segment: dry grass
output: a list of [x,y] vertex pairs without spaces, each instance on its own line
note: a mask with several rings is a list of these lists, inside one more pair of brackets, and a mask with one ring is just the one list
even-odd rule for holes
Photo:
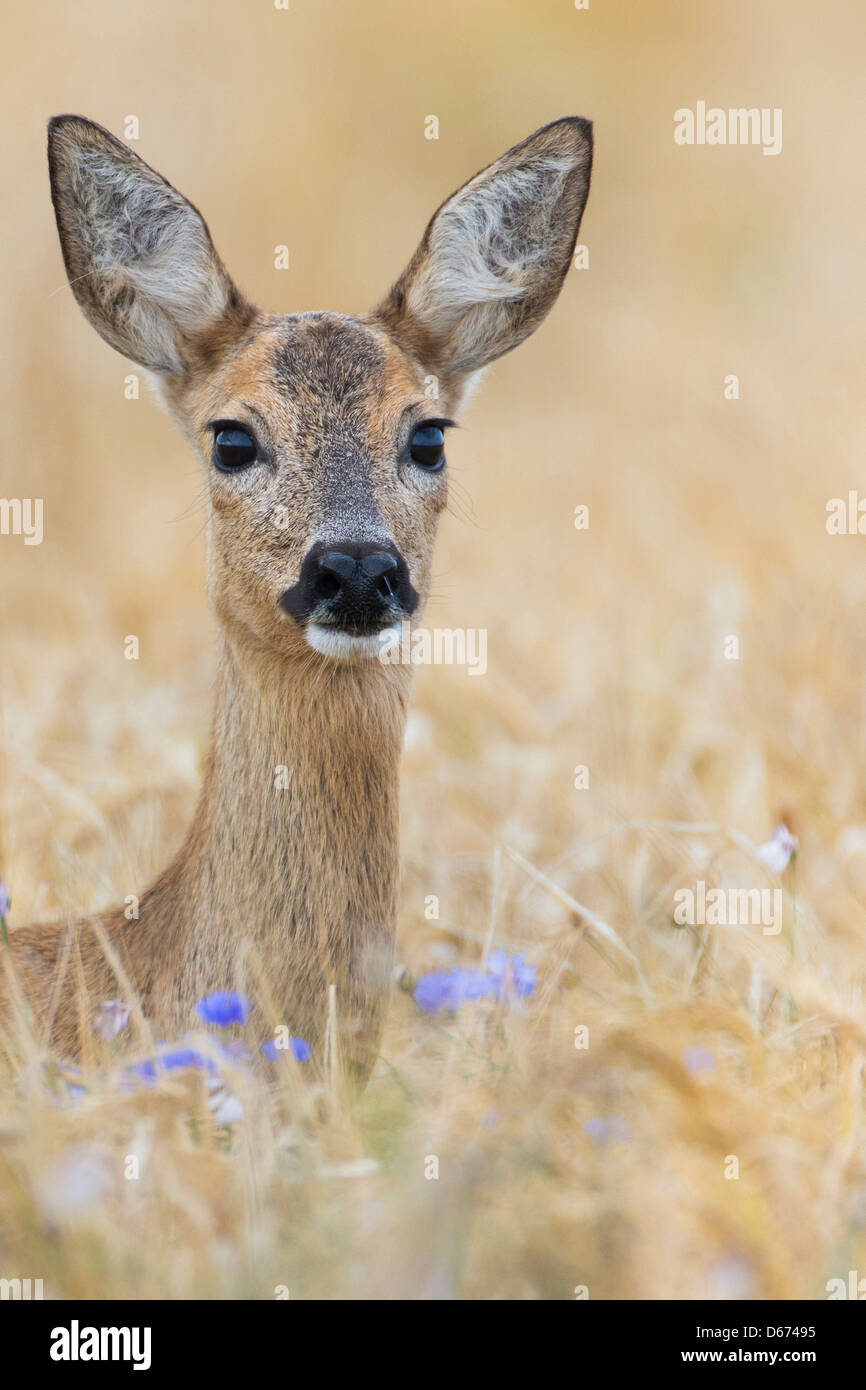
[[[54,110],[80,109],[120,132],[127,113],[141,117],[141,151],[204,208],[227,262],[251,296],[273,308],[366,308],[402,265],[433,205],[467,174],[545,120],[575,109],[597,121],[597,171],[583,232],[592,268],[572,274],[551,320],[529,344],[494,368],[452,449],[453,503],[440,546],[432,624],[488,628],[490,672],[481,680],[444,667],[420,672],[404,768],[404,887],[398,956],[408,973],[478,960],[488,934],[538,965],[539,988],[522,1013],[469,1009],[450,1022],[425,1018],[396,985],[380,1066],[356,1105],[300,1068],[276,1082],[235,1078],[248,1117],[229,1132],[213,1124],[194,1077],[139,1095],[117,1090],[109,1059],[94,1053],[76,1106],[45,1096],[36,1054],[0,1082],[0,1277],[43,1277],[47,1290],[68,1297],[250,1297],[391,1298],[570,1298],[578,1284],[601,1297],[823,1297],[826,1279],[866,1270],[865,1001],[866,802],[863,791],[864,541],[825,534],[825,503],[857,487],[862,469],[863,167],[860,65],[865,23],[850,7],[795,3],[596,6],[579,14],[564,0],[406,7],[400,0],[294,0],[288,15],[238,3],[139,7],[18,7],[3,90],[8,121],[3,186],[18,193],[7,263],[3,495],[45,498],[45,544],[0,537],[3,743],[0,868],[13,896],[12,923],[99,907],[139,889],[178,843],[194,803],[207,728],[213,647],[203,594],[200,483],[194,463],[151,403],[123,400],[125,364],[95,339],[64,290],[43,165],[43,119]],[[800,837],[801,854],[785,872],[783,933],[674,926],[673,890],[696,879],[773,885],[744,850],[783,818]],[[784,108],[784,151],[674,148],[672,112],[697,100]],[[682,1053],[697,1045],[713,1051],[714,1070],[689,1073]],[[272,247],[289,243],[293,270],[272,271]],[[722,399],[725,373],[740,375],[741,400]],[[125,634],[140,636],[141,661],[123,661]],[[423,118],[440,115],[440,142],[423,140]],[[593,1142],[596,1120],[617,1121],[609,1143]],[[590,532],[572,528],[577,503],[591,507]],[[740,635],[741,660],[723,659],[728,633]],[[590,789],[573,789],[574,765],[590,767]],[[141,1178],[124,1178],[125,1156],[140,1156]],[[440,897],[440,920],[424,919],[428,894]],[[589,1027],[590,1049],[574,1050],[576,1026]],[[439,1156],[439,1180],[424,1177],[427,1155]]]

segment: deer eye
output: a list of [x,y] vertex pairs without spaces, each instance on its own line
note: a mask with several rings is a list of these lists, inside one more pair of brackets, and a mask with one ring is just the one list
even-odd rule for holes
[[255,441],[245,428],[230,422],[217,422],[215,428],[213,452],[215,466],[222,471],[230,472],[246,466],[254,462],[257,456],[257,447]]
[[413,461],[429,471],[438,471],[444,464],[444,430],[437,422],[426,422],[415,429],[410,441],[410,455]]

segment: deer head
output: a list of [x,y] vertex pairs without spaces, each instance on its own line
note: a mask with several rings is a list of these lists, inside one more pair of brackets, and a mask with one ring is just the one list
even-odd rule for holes
[[233,284],[196,209],[163,178],[108,132],[80,116],[59,116],[49,124],[49,158],[52,193],[65,264],[74,295],[90,323],[112,346],[155,374],[157,389],[201,460],[209,499],[209,589],[228,637],[287,659],[314,650],[332,659],[356,661],[379,653],[383,631],[421,611],[429,588],[432,552],[440,514],[446,502],[445,434],[473,375],[528,336],[551,308],[568,268],[589,186],[592,148],[590,122],[570,117],[547,125],[471,179],[437,209],[410,264],[381,304],[365,317],[320,313],[269,315],[255,309]]

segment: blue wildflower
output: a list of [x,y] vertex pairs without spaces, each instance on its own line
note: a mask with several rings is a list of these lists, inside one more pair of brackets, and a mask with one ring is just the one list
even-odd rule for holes
[[488,969],[492,978],[494,992],[498,998],[506,998],[511,995],[519,997],[527,997],[533,993],[536,983],[536,968],[526,964],[522,955],[509,956],[502,948],[490,954],[488,965]]
[[456,1010],[465,1002],[491,996],[497,999],[524,998],[533,993],[536,983],[536,968],[526,964],[522,955],[509,956],[503,949],[491,954],[487,973],[474,969],[458,968],[448,972],[432,972],[418,978],[412,997],[425,1014]]
[[491,991],[491,982],[487,975],[481,971],[461,968],[453,970],[451,979],[452,1007],[456,1008],[462,1003],[487,996]]
[[592,1142],[601,1145],[606,1145],[608,1136],[606,1123],[604,1119],[600,1117],[593,1117],[585,1123],[583,1127],[585,1132]]
[[601,1117],[593,1117],[584,1124],[584,1131],[592,1142],[600,1146],[605,1146],[610,1140],[625,1141],[630,1138],[630,1131],[626,1122],[621,1117],[615,1116],[608,1119]]
[[413,994],[415,1000],[424,1013],[434,1013],[446,1010],[455,1011],[465,1002],[488,996],[491,990],[491,979],[482,971],[458,968],[448,972],[432,972],[419,978]]
[[193,1069],[212,1072],[215,1068],[213,1061],[194,1048],[187,1046],[171,1049],[161,1053],[156,1062],[167,1071]]
[[244,1024],[250,1010],[249,1000],[241,994],[231,991],[217,991],[203,997],[196,1006],[196,1012],[203,1022],[225,1027],[234,1024]]
[[279,1046],[275,1040],[269,1039],[262,1045],[261,1050],[264,1056],[270,1061],[277,1061],[281,1053],[291,1050],[292,1055],[296,1061],[301,1062],[307,1061],[312,1055],[312,1049],[306,1041],[298,1037],[290,1037],[288,1048]]
[[195,1048],[186,1045],[172,1047],[162,1044],[156,1056],[134,1064],[128,1070],[131,1075],[148,1083],[155,1082],[161,1073],[186,1070],[195,1070],[213,1074],[216,1069],[214,1062]]
[[451,977],[449,972],[432,972],[422,976],[418,980],[413,994],[413,998],[424,1013],[434,1013],[449,1006]]
[[157,1076],[156,1063],[151,1059],[133,1064],[129,1069],[133,1075],[146,1082],[155,1081]]

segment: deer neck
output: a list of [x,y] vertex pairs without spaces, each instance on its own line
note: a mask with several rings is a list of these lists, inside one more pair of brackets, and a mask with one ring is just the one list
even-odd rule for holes
[[321,1001],[322,986],[336,982],[343,1009],[370,1016],[371,996],[386,989],[392,959],[399,868],[398,819],[399,766],[409,687],[407,671],[375,662],[335,664],[314,656],[288,662],[258,651],[252,654],[226,639],[221,660],[211,750],[200,803],[178,866],[175,921],[187,939],[180,952],[189,963],[190,992],[225,987],[235,981],[240,943],[251,942],[264,969],[281,1017],[296,1031],[315,1029],[305,1013],[310,999]]

